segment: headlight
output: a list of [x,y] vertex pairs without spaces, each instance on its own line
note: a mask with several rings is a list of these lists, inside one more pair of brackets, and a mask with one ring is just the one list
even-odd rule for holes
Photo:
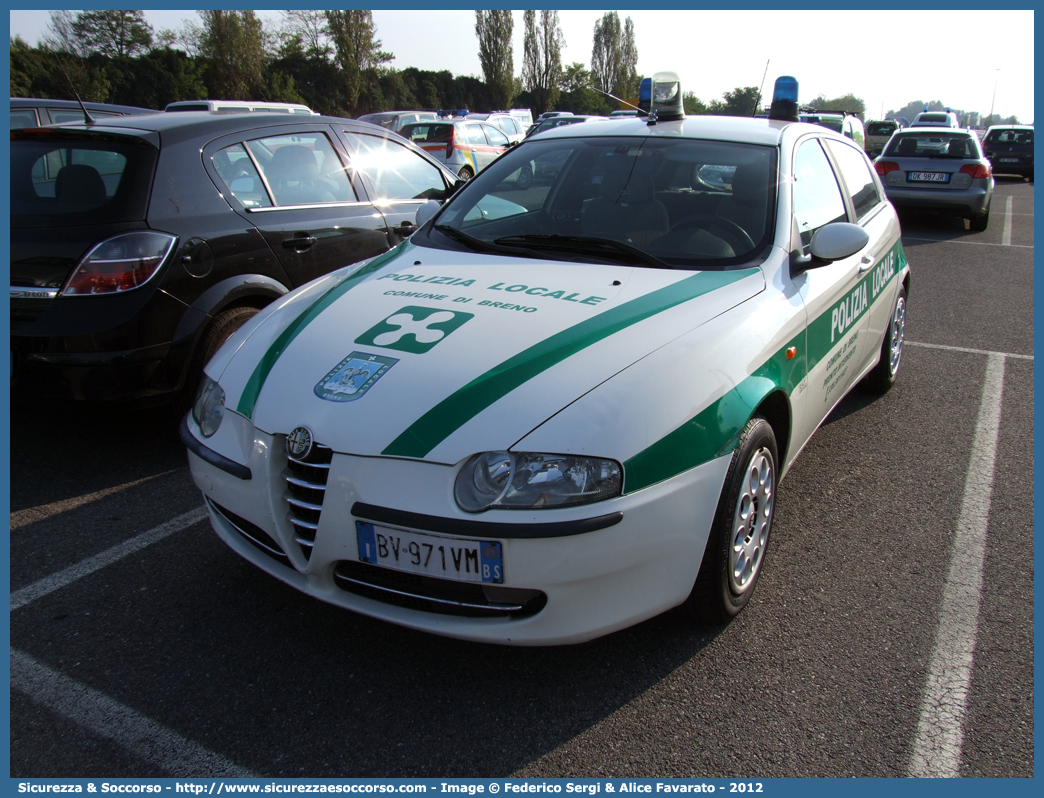
[[192,411],[193,418],[199,426],[204,437],[211,437],[218,429],[223,418],[224,408],[224,391],[217,382],[204,375],[196,396]]
[[622,469],[618,463],[607,459],[536,453],[514,453],[501,451],[481,453],[472,457],[458,475],[455,485],[455,497],[459,507],[468,512],[481,512],[490,508],[533,509],[572,506],[600,501],[619,495],[622,483]]

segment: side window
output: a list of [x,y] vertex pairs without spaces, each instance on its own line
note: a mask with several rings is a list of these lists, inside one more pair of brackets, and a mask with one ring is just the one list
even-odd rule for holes
[[274,196],[275,204],[281,206],[356,201],[357,197],[344,167],[326,136],[317,132],[303,132],[248,141],[246,146],[260,167]]
[[494,126],[488,125],[483,127],[490,145],[507,147],[509,144],[507,137],[498,129]]
[[841,174],[849,192],[858,221],[882,201],[871,172],[869,163],[863,155],[854,149],[835,142],[829,142],[828,145],[840,168]]
[[472,145],[487,146],[487,140],[481,125],[477,124],[463,125],[468,143]]
[[35,109],[29,108],[23,108],[21,109],[11,109],[10,121],[11,129],[29,127],[36,127],[38,124]]
[[512,135],[517,134],[521,132],[518,128],[513,118],[509,117],[505,117],[501,119],[501,126],[505,133]]
[[214,153],[212,161],[214,167],[221,179],[229,189],[230,193],[247,208],[258,207],[269,207],[273,205],[260,176],[242,143],[238,143]]
[[441,171],[412,150],[387,138],[345,131],[345,135],[354,153],[353,164],[366,175],[377,194],[376,199],[397,200],[423,200],[444,198],[446,190]]
[[808,247],[815,231],[826,224],[837,221],[846,221],[846,212],[841,192],[832,168],[818,140],[812,138],[799,146],[795,160],[795,180],[793,192],[794,211],[801,237],[803,254],[808,254]]

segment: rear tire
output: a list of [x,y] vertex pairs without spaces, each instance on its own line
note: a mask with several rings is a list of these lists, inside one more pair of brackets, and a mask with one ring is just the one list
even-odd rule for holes
[[989,219],[989,209],[987,213],[980,217],[973,217],[970,221],[970,228],[972,231],[981,232],[987,230]]
[[879,362],[865,379],[866,387],[877,393],[884,394],[894,385],[901,362],[905,333],[906,289],[900,286],[889,325],[882,343]]
[[757,416],[749,421],[743,432],[729,467],[704,554],[692,591],[683,606],[689,617],[700,623],[723,624],[735,617],[749,602],[763,568],[774,511],[775,490],[778,477],[776,440],[771,426],[764,418]]
[[517,187],[522,190],[526,190],[532,185],[534,176],[532,164],[528,163],[521,167],[516,183]]
[[175,417],[179,421],[191,407],[195,399],[196,392],[202,379],[204,367],[226,341],[251,318],[259,312],[258,308],[251,306],[238,306],[224,310],[216,316],[204,332],[193,358],[184,386],[174,403],[173,410]]
[[470,167],[465,166],[461,168],[458,172],[458,177],[462,180],[467,181],[471,179],[474,175],[474,173]]

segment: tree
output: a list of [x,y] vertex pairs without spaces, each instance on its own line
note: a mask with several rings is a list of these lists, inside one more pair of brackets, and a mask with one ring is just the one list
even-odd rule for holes
[[376,28],[370,10],[352,10],[334,11],[325,11],[329,35],[334,47],[336,64],[342,69],[345,90],[344,94],[350,109],[356,111],[362,94],[364,75],[369,89],[373,88],[378,77],[376,70],[378,66],[394,59],[394,54],[380,50],[382,42],[375,38]]
[[139,10],[95,10],[79,12],[72,24],[72,30],[87,51],[99,53],[110,58],[124,58],[148,51],[153,45],[153,28],[145,21],[144,12]]
[[613,93],[617,87],[621,71],[622,53],[620,20],[616,11],[608,11],[595,24],[594,29],[591,72],[596,88],[606,93]]
[[708,106],[702,102],[699,98],[697,98],[694,92],[683,92],[682,96],[684,113],[688,115],[705,115],[710,113]]
[[622,98],[637,97],[639,85],[637,71],[638,54],[635,39],[633,20],[629,17],[625,19],[623,37],[621,45],[621,57],[619,81],[616,87],[616,95]]
[[289,37],[298,36],[305,55],[313,58],[328,59],[333,52],[330,42],[329,27],[326,12],[319,10],[289,10],[283,12],[283,37]]
[[256,99],[263,90],[266,64],[262,24],[253,11],[204,10],[198,12],[202,21],[198,43],[200,57],[206,65],[205,79],[209,87],[210,96],[217,99]]
[[813,101],[812,106],[818,109],[838,111],[846,111],[856,115],[861,119],[866,119],[866,111],[865,102],[861,99],[850,93],[834,99],[826,99],[821,95]]
[[606,115],[612,111],[616,106],[603,95],[591,88],[592,76],[582,63],[575,62],[564,68],[560,82],[561,94],[557,107],[570,110],[574,113],[583,114]]
[[86,55],[87,51],[82,41],[74,32],[75,18],[72,11],[66,10],[50,11],[50,20],[42,40],[44,47],[51,50],[82,56]]
[[759,93],[758,87],[739,87],[723,94],[723,100],[713,100],[709,108],[710,113],[716,115],[750,117],[755,115]]
[[513,57],[512,46],[513,18],[511,10],[477,10],[475,31],[479,42],[479,57],[485,81],[493,100],[492,104],[494,108],[509,108],[514,92]]
[[564,44],[564,36],[561,30],[557,11],[542,10],[540,24],[536,23],[536,11],[527,9],[524,13],[525,32],[523,73],[522,78],[525,90],[529,92],[532,98],[533,110],[538,114],[555,106],[560,94],[559,84],[562,75],[561,50]]

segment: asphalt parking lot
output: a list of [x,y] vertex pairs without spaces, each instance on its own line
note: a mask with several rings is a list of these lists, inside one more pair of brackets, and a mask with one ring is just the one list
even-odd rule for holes
[[834,411],[782,484],[767,567],[750,607],[729,626],[695,630],[675,611],[591,643],[560,648],[520,649],[465,643],[405,630],[315,602],[245,563],[211,533],[173,421],[163,410],[123,412],[14,406],[11,411],[11,775],[15,777],[272,776],[541,776],[900,777],[910,775],[1033,776],[1033,476],[1034,470],[1033,183],[998,177],[989,230],[976,234],[955,221],[928,215],[903,215],[903,241],[913,272],[902,373],[895,389],[881,398],[856,390]]

